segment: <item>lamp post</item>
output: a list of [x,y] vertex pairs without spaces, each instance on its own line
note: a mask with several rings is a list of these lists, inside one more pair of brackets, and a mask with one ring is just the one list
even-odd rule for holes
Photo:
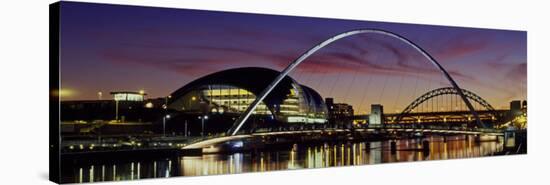
[[200,116],[197,118],[201,119],[201,137],[204,137],[204,123],[206,119],[207,121],[208,117],[207,115],[203,115],[205,116]]
[[119,100],[116,100],[115,98],[115,121],[118,122],[118,119],[119,115],[118,117],[119,113]]
[[165,111],[165,116],[163,118],[163,137],[165,137],[165,130],[166,120],[170,118],[170,114],[169,116],[167,108],[168,98],[171,98],[170,94],[169,96],[166,96],[165,99],[165,105],[164,103],[163,108]]
[[184,132],[185,132],[184,135],[186,139],[187,137],[187,131],[188,133],[187,128],[188,121],[186,119],[185,121],[185,125]]
[[165,130],[166,120],[170,118],[170,115],[169,114],[163,117],[163,137],[165,137]]

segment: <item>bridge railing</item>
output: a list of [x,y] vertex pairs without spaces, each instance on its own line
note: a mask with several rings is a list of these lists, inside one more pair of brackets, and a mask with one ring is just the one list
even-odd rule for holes
[[359,129],[411,129],[416,130],[421,129],[444,130],[466,131],[479,132],[502,132],[502,129],[486,128],[474,128],[461,126],[443,125],[432,125],[410,124],[382,124],[378,125],[368,124],[361,125],[355,125],[351,126],[341,125],[309,125],[295,126],[279,127],[257,128],[246,132],[244,131],[240,133],[264,133],[269,132],[292,131],[296,131],[319,130],[325,130],[344,129],[348,130]]
[[206,140],[217,138],[224,137],[228,135],[225,133],[219,133],[217,134],[213,134],[201,137],[200,136],[198,137],[192,138],[194,139],[190,139],[189,138],[188,143],[195,143],[200,142]]
[[[244,129],[239,131],[237,135],[277,132],[300,131],[320,130],[325,131],[333,131],[338,130],[351,131],[359,129],[412,129],[412,131],[433,130],[444,130],[461,131],[472,132],[493,133],[504,132],[500,129],[482,128],[471,128],[459,126],[439,125],[431,125],[409,124],[392,124],[370,125],[369,124],[349,126],[341,125],[320,125],[322,124],[315,125],[295,125],[283,127],[265,127],[246,130]],[[225,133],[219,133],[202,137],[198,137],[188,140],[188,144],[196,143],[207,140],[222,137],[231,136]]]

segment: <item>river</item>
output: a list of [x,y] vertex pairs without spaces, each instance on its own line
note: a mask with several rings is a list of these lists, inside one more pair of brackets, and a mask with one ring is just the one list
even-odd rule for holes
[[69,183],[130,180],[152,178],[158,178],[180,176],[194,176],[224,174],[294,169],[317,168],[338,166],[361,165],[399,162],[433,160],[453,159],[490,156],[503,150],[503,141],[495,141],[476,142],[473,138],[468,138],[460,136],[447,136],[446,140],[438,136],[428,137],[429,143],[429,153],[417,149],[421,147],[421,139],[408,139],[396,140],[396,146],[397,150],[392,152],[390,148],[390,141],[371,141],[336,143],[306,144],[294,144],[286,149],[226,154],[205,154],[201,156],[180,156],[164,158],[122,159],[112,160],[83,159],[65,163],[62,168],[62,183]]

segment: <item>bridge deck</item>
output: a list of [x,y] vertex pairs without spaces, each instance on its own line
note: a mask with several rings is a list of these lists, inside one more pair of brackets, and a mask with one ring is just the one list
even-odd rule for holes
[[[197,142],[183,147],[182,149],[196,149],[208,147],[230,141],[237,140],[259,136],[266,136],[289,135],[320,133],[331,132],[335,133],[342,132],[352,132],[352,130],[348,129],[329,128],[327,129],[295,130],[278,131],[262,132],[258,132],[250,134],[239,135],[231,136],[223,136],[215,138],[208,138],[204,140],[200,140]],[[464,130],[456,129],[432,128],[421,128],[393,126],[377,127],[371,126],[373,127],[361,128],[353,129],[353,132],[357,132],[368,133],[383,131],[392,132],[414,132],[429,133],[452,134],[480,135],[502,136],[503,134],[502,130],[492,129],[462,129]]]

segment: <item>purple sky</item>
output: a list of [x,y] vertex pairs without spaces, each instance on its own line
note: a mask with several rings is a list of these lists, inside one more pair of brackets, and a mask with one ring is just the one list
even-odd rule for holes
[[[165,96],[191,81],[207,74],[226,69],[241,67],[264,67],[281,70],[301,54],[316,44],[336,34],[358,28],[374,28],[388,30],[406,37],[425,49],[448,70],[461,87],[472,91],[485,99],[496,108],[507,108],[510,100],[526,98],[527,33],[519,31],[494,30],[376,22],[280,16],[174,9],[61,2],[61,89],[72,92],[62,100],[98,99],[97,92],[102,91],[105,98],[109,98],[108,91],[144,89],[152,97]],[[309,86],[320,92],[323,97],[334,97],[336,102],[349,102],[361,113],[368,111],[371,103],[382,103],[390,113],[400,109],[428,90],[449,85],[438,71],[418,53],[406,45],[386,36],[374,35],[357,35],[340,40],[323,49],[307,60],[291,74],[298,82]]]

